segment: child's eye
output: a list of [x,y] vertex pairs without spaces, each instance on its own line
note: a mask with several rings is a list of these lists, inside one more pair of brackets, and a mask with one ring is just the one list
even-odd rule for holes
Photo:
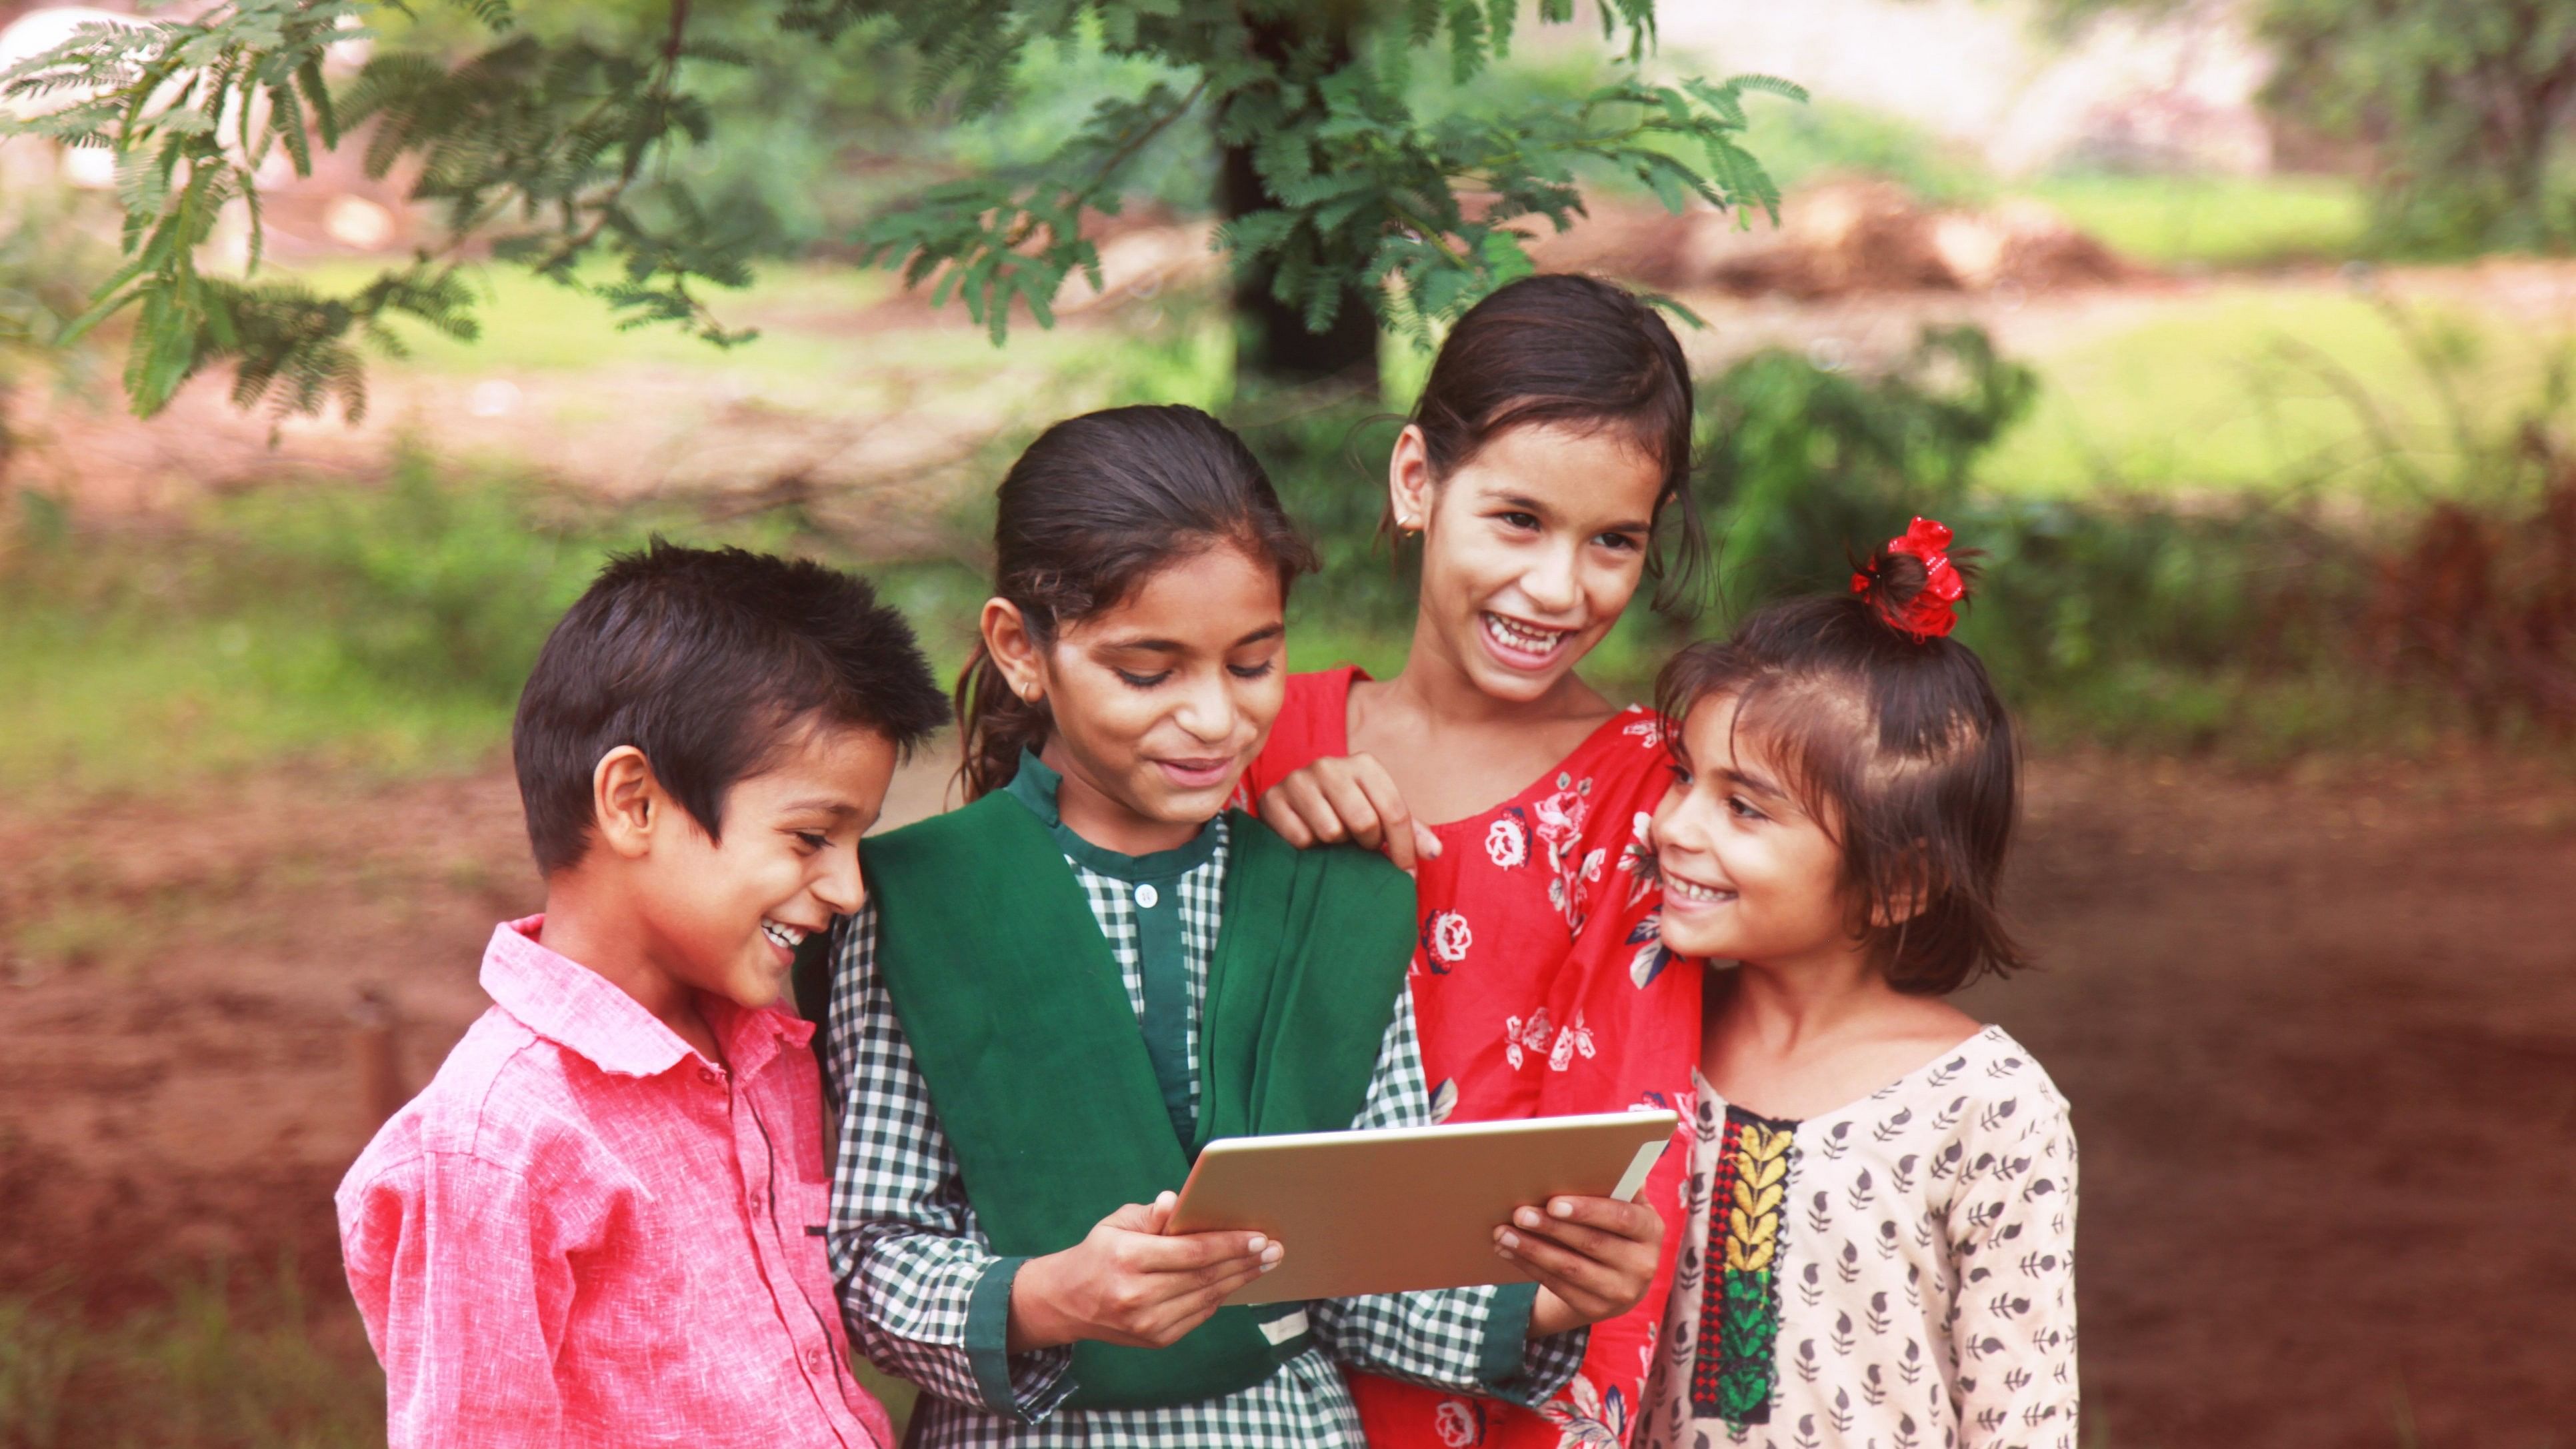
[[1727,802],[1729,810],[1739,818],[1750,820],[1760,820],[1768,818],[1741,795],[1729,795]]
[[823,833],[806,831],[794,832],[795,837],[808,852],[820,852],[830,845],[829,837]]
[[1687,789],[1693,781],[1692,772],[1684,765],[1677,763],[1669,763],[1667,769],[1677,787]]
[[1246,680],[1257,680],[1270,674],[1275,667],[1275,660],[1264,662],[1256,666],[1229,666],[1229,670],[1235,677]]
[[1531,531],[1537,531],[1541,525],[1536,515],[1523,511],[1507,511],[1494,516],[1501,522],[1513,528]]
[[1633,536],[1625,533],[1605,533],[1596,537],[1595,541],[1603,546],[1619,551],[1637,551],[1641,546],[1641,542]]
[[1120,669],[1114,671],[1125,684],[1138,689],[1150,689],[1170,678],[1169,670],[1147,675],[1143,675]]

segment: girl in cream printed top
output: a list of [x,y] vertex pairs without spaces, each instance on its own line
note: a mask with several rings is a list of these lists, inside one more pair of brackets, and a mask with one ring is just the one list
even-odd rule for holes
[[1684,1237],[1643,1397],[1640,1443],[1650,1449],[2024,1449],[2073,1449],[2078,1410],[2073,1252],[2077,1156],[2066,1103],[2026,1048],[1939,999],[1973,979],[2023,964],[1995,903],[2018,792],[2013,728],[1975,655],[1946,636],[1966,588],[1943,526],[1921,518],[1864,564],[1849,595],[1786,601],[1752,615],[1726,641],[1692,645],[1668,664],[1658,690],[1675,777],[1648,830],[1665,899],[1657,929],[1666,950],[1708,962]]

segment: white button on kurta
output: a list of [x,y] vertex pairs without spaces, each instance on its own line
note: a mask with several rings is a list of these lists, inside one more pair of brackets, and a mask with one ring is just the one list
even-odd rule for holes
[[1158,903],[1159,894],[1154,886],[1150,883],[1138,885],[1135,890],[1134,899],[1140,908],[1151,909]]

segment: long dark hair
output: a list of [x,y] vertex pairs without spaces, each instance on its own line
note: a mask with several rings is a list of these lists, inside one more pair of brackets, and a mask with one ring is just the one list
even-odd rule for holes
[[1434,481],[1444,480],[1500,433],[1517,426],[1551,423],[1615,431],[1659,463],[1664,477],[1655,502],[1646,575],[1656,581],[1654,607],[1679,616],[1696,614],[1708,544],[1690,485],[1693,395],[1687,360],[1673,332],[1656,311],[1620,286],[1581,275],[1540,275],[1502,286],[1463,315],[1443,343],[1409,421],[1421,430]]
[[[1693,706],[1714,695],[1736,700],[1735,732],[1762,740],[1789,779],[1783,783],[1820,822],[1838,814],[1845,896],[1855,910],[1862,940],[1893,987],[1913,994],[1943,994],[1990,973],[2004,975],[2026,963],[2000,908],[2000,876],[2017,815],[2019,754],[2014,726],[1976,653],[1949,637],[1916,637],[1901,622],[1930,579],[1923,560],[1883,548],[1864,564],[1862,593],[1790,599],[1752,613],[1725,641],[1702,641],[1676,654],[1659,676],[1656,701],[1674,749]],[[1874,925],[1876,909],[1904,903],[1922,908],[1891,926]]]
[[[1277,570],[1283,598],[1295,576],[1316,567],[1312,550],[1287,517],[1263,468],[1235,434],[1199,409],[1176,405],[1123,407],[1077,416],[1050,427],[1023,452],[999,486],[994,594],[1017,607],[1034,642],[1050,647],[1064,626],[1124,603],[1159,569],[1221,543],[1233,543]],[[958,681],[955,704],[963,752],[962,776],[970,800],[1009,784],[1024,748],[1040,746],[1053,726],[1049,706],[1021,699],[980,642]]]

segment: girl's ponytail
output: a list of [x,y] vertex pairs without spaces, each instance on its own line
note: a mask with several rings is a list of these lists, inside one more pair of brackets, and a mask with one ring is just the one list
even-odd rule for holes
[[[1183,406],[1134,406],[1094,412],[1060,422],[1041,434],[1014,463],[997,493],[994,595],[1016,607],[1034,643],[1051,648],[1063,627],[1123,603],[1158,569],[1219,544],[1232,544],[1277,570],[1283,599],[1294,577],[1315,567],[1314,554],[1287,517],[1259,462],[1233,433],[1203,411]],[[958,681],[955,703],[963,756],[960,775],[970,800],[1004,787],[1015,776],[1022,750],[1041,748],[1054,724],[1047,702],[1022,700],[980,643]]]

